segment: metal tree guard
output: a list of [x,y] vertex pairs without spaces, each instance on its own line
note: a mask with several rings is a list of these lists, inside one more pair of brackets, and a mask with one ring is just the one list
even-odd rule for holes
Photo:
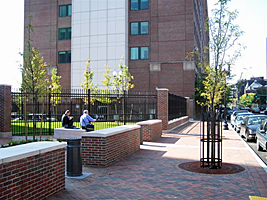
[[202,113],[202,116],[200,130],[201,135],[200,140],[200,153],[201,158],[200,160],[202,169],[203,168],[216,169],[220,169],[222,166],[222,125],[220,115],[215,112],[209,112],[207,113]]

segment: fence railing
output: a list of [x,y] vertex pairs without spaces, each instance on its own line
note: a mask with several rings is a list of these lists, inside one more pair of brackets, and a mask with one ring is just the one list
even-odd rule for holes
[[62,115],[66,110],[70,110],[73,117],[75,126],[80,127],[79,119],[85,109],[89,110],[91,116],[98,120],[94,122],[95,130],[117,126],[119,125],[133,123],[144,120],[157,118],[157,96],[156,92],[151,92],[125,91],[121,93],[115,91],[101,90],[91,93],[90,90],[65,90],[60,93],[47,94],[41,99],[43,100],[37,99],[33,100],[32,94],[19,92],[20,91],[12,92],[12,134],[15,136],[25,135],[26,130],[28,135],[32,135],[34,129],[37,136],[42,132],[42,135],[53,135],[53,129],[61,127],[61,119]]
[[170,93],[169,92],[168,105],[168,119],[170,120],[185,116],[187,115],[187,102],[186,98]]

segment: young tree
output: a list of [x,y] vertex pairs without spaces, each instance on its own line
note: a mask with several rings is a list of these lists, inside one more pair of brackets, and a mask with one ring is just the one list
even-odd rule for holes
[[[241,54],[242,45],[238,41],[243,33],[238,25],[234,24],[234,20],[237,18],[238,12],[236,11],[229,11],[227,5],[232,0],[218,0],[213,11],[211,16],[207,21],[206,31],[209,31],[209,42],[208,46],[201,49],[194,48],[196,49],[188,55],[198,59],[197,63],[199,70],[203,76],[201,81],[202,87],[198,88],[198,91],[203,99],[201,104],[208,107],[210,119],[210,123],[207,124],[207,137],[210,138],[206,150],[211,159],[211,163],[207,163],[210,168],[217,168],[215,161],[221,162],[222,159],[216,158],[216,148],[219,149],[219,143],[214,142],[216,138],[220,138],[219,133],[216,128],[216,120],[217,116],[215,107],[221,103],[221,99],[226,98],[226,92],[228,88],[227,79],[230,75],[230,66],[233,66],[235,61]],[[226,126],[227,122],[225,122]]]
[[117,92],[122,93],[125,91],[129,91],[130,89],[134,88],[134,84],[130,82],[134,79],[132,78],[134,78],[129,71],[129,70],[128,66],[124,65],[123,66],[124,56],[122,56],[121,59],[119,66],[120,71],[119,74],[115,73],[114,74],[113,73],[114,77],[112,85],[112,88],[117,91]]
[[[23,56],[23,66],[21,66],[22,78],[21,90],[26,94],[24,104],[26,109],[26,98],[31,100],[33,103],[33,140],[35,140],[36,126],[36,118],[35,120],[36,107],[35,102],[36,102],[41,99],[42,100],[47,87],[48,87],[48,80],[46,74],[46,68],[47,64],[44,61],[43,57],[41,57],[39,51],[35,48],[32,46],[31,41],[32,43],[31,35],[33,31],[33,26],[32,28],[31,21],[32,17],[31,15],[27,18],[29,18],[29,23],[27,26],[27,34],[28,38],[26,41],[26,49],[24,53],[22,54]],[[27,124],[26,110],[24,110],[25,120],[25,126],[26,128]],[[27,130],[26,132],[26,137],[27,135]]]
[[[61,87],[60,82],[61,76],[57,76],[57,71],[54,67],[52,71],[50,86],[49,85],[49,89],[51,94],[51,100],[50,98],[51,103],[53,106],[53,113],[57,113],[58,112],[54,110],[57,108],[57,104],[61,103],[61,98],[59,94],[63,93],[62,92],[61,89],[62,91],[62,85]],[[55,95],[52,95],[53,94]]]
[[[86,89],[84,90],[89,90],[93,93],[96,93],[97,91],[97,85],[94,85],[93,82],[93,78],[94,74],[92,70],[90,69],[90,65],[91,59],[89,58],[86,63],[86,70],[84,72],[84,82],[85,83],[81,84],[81,88]],[[93,104],[94,100],[95,99],[90,98],[90,102],[89,101],[88,97],[83,97],[83,102],[84,100],[85,104],[89,105],[89,104],[91,101]]]
[[[238,14],[237,10],[233,11],[229,11],[227,5],[231,0],[217,0],[219,1],[215,4],[216,8],[212,12],[212,16],[208,19],[206,29],[209,33],[210,39],[208,47],[205,47],[201,50],[196,49],[188,55],[191,56],[197,56],[198,60],[197,64],[202,74],[201,81],[202,87],[198,88],[200,95],[204,100],[202,100],[202,104],[208,107],[210,112],[214,112],[217,105],[221,103],[221,100],[224,95],[224,91],[228,88],[227,78],[230,74],[230,66],[233,66],[238,57],[241,55],[241,51],[244,46],[239,42],[240,37],[242,36],[243,32],[238,25],[234,24],[234,20],[237,18]],[[210,58],[206,55],[210,55],[211,60]]]

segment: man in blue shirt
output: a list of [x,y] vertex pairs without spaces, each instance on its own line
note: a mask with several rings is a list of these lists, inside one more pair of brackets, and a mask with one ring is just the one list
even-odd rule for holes
[[82,129],[86,129],[87,133],[89,131],[93,131],[94,129],[94,125],[93,125],[89,122],[93,122],[97,120],[95,119],[94,119],[88,114],[88,110],[84,110],[83,114],[80,118],[80,124],[82,128]]

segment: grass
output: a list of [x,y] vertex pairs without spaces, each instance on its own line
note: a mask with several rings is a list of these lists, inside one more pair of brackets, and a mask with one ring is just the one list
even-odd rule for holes
[[[25,125],[23,121],[17,121],[11,123],[12,131],[13,135],[25,135]],[[118,126],[123,125],[123,122],[95,122],[94,125],[95,130],[99,130],[107,128],[110,128]],[[43,122],[42,125],[43,129],[42,131],[42,135],[49,135],[49,122]],[[60,128],[61,126],[61,122],[51,122],[51,132],[52,136],[55,128]],[[32,135],[33,131],[33,122],[28,122],[28,135]],[[36,134],[37,136],[40,135],[41,122],[36,122]],[[79,128],[81,128],[79,122],[74,122],[73,125]],[[131,124],[132,125],[136,123],[127,123],[127,125]]]

